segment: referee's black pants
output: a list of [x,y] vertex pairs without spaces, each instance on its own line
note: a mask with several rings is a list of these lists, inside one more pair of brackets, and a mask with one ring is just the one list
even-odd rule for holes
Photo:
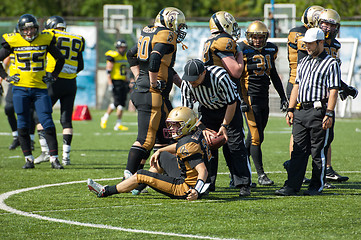
[[298,192],[300,190],[306,170],[309,156],[310,154],[312,157],[312,176],[309,188],[310,189],[316,190],[321,192],[323,189],[325,178],[326,157],[329,144],[328,145],[329,129],[325,130],[322,129],[322,122],[325,115],[325,108],[314,109],[316,108],[311,108],[306,110],[304,109],[294,111],[294,120],[292,132],[294,140],[293,145],[293,152],[292,150],[288,174],[288,178],[285,184]]
[[[228,142],[223,147],[223,152],[227,165],[232,176],[236,187],[240,187],[242,185],[250,185],[251,171],[248,159],[248,155],[244,140],[243,119],[241,113],[239,103],[237,103],[236,111],[232,120],[229,124],[229,127],[227,132],[228,138]],[[199,111],[202,117],[201,122],[208,128],[218,132],[224,118],[226,110],[226,107],[215,110],[208,109],[203,106],[200,106]],[[212,157],[209,163],[209,167],[208,171],[211,180],[211,184],[210,188],[214,188],[216,180],[218,165],[218,150],[211,150]]]

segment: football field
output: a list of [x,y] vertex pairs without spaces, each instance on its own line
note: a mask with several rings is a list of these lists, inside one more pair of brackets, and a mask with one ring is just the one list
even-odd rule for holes
[[[0,239],[328,239],[361,239],[361,119],[336,119],[335,139],[332,145],[333,167],[339,174],[351,178],[345,183],[331,183],[337,188],[324,190],[321,196],[303,196],[302,192],[308,188],[304,185],[298,197],[280,197],[274,195],[275,190],[281,188],[287,176],[282,164],[289,159],[288,148],[291,129],[286,124],[284,118],[271,117],[265,132],[265,140],[262,146],[265,171],[276,184],[272,186],[258,186],[253,188],[251,196],[242,198],[238,196],[238,190],[229,188],[229,180],[228,169],[221,153],[219,165],[216,190],[201,200],[190,202],[183,200],[173,200],[149,188],[147,193],[135,196],[130,193],[114,195],[107,198],[98,198],[87,189],[86,180],[92,178],[105,185],[113,185],[120,181],[127,162],[128,151],[136,138],[137,127],[136,120],[136,113],[124,112],[123,123],[130,128],[127,132],[114,131],[115,117],[114,112],[109,119],[107,130],[100,129],[100,118],[104,111],[90,109],[93,120],[73,122],[74,132],[71,155],[71,165],[62,170],[53,170],[48,162],[36,165],[34,169],[21,169],[25,162],[20,147],[13,151],[7,150],[12,140],[11,131],[4,112],[4,107],[0,106]],[[53,116],[57,127],[60,157],[62,146],[61,126],[59,122],[59,110],[55,109]],[[34,156],[41,154],[37,135]],[[257,175],[252,162],[252,178],[257,182]],[[306,177],[310,178],[311,162],[309,162]]]

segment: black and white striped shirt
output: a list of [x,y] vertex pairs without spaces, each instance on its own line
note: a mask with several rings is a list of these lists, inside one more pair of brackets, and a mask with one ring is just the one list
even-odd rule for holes
[[192,86],[188,81],[183,80],[181,85],[182,101],[182,106],[186,106],[192,108],[194,103],[197,102],[207,108],[213,110],[222,108],[233,103],[239,99],[239,96],[236,87],[235,83],[231,80],[227,72],[224,68],[218,66],[213,65],[213,66],[205,66],[206,72],[205,79],[201,84],[194,88]]
[[297,67],[297,74],[295,82],[299,84],[299,88],[297,100],[299,103],[318,101],[328,98],[329,94],[329,89],[337,89],[341,87],[341,73],[340,68],[336,60],[329,55],[324,51],[318,57],[314,58],[310,55],[301,59]]

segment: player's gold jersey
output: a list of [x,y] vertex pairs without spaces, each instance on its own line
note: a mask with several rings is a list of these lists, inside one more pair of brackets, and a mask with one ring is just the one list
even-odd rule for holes
[[164,27],[152,26],[145,26],[142,31],[139,40],[138,38],[137,51],[137,57],[139,64],[140,70],[140,74],[136,82],[137,88],[140,92],[144,92],[149,91],[150,87],[149,78],[149,64],[151,53],[156,43],[161,43],[175,46],[172,52],[164,54],[161,60],[161,62],[157,77],[158,79],[166,82],[166,89],[162,91],[162,95],[168,95],[172,87],[173,81],[173,71],[171,71],[174,65],[177,48],[177,35],[172,31]]
[[[63,68],[58,76],[59,78],[72,79],[76,78],[77,74],[77,69],[79,64],[78,60],[78,56],[84,49],[85,45],[85,41],[83,37],[75,34],[70,33],[63,31],[52,29],[44,30],[44,32],[50,32],[54,34],[56,38],[56,45],[61,52],[65,58],[65,62]],[[46,72],[53,72],[55,68],[56,61],[49,52],[47,55],[47,61]]]
[[105,55],[107,57],[107,61],[109,61],[109,60],[114,64],[110,74],[112,80],[121,80],[125,81],[127,80],[126,73],[126,69],[127,69],[129,65],[127,59],[126,53],[123,54],[125,55],[122,55],[117,51],[110,50],[106,52]]
[[45,75],[46,57],[48,51],[47,50],[50,45],[55,43],[55,39],[53,34],[48,32],[40,32],[38,37],[31,42],[26,41],[19,33],[14,33],[4,34],[3,38],[8,44],[15,57],[15,62],[16,73],[20,74],[20,81],[17,83],[13,83],[13,85],[22,87],[35,88],[46,89],[47,85],[42,81],[42,77]]
[[236,58],[237,49],[237,45],[235,40],[228,34],[223,32],[223,33],[216,34],[212,34],[207,40],[204,45],[203,50],[203,62],[204,62],[206,66],[215,65],[222,67],[223,67],[223,65],[221,59],[222,58],[217,55],[219,53],[223,53],[227,54],[232,55]]
[[301,27],[296,27],[291,29],[288,36],[288,58],[289,62],[290,72],[289,82],[293,84],[295,83],[297,65],[299,60],[303,58],[305,56],[307,56],[307,50],[306,50],[304,42],[299,39],[303,38],[307,29],[305,26],[299,26]]
[[178,165],[181,171],[181,175],[185,178],[185,182],[190,186],[196,185],[198,174],[194,167],[203,161],[207,167],[209,161],[212,156],[209,148],[203,135],[201,130],[197,129],[193,134],[185,136],[179,139],[176,148],[176,154],[178,161]]

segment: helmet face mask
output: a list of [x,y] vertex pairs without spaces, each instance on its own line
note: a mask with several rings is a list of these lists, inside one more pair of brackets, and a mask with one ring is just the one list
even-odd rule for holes
[[323,7],[316,5],[315,5],[307,8],[304,12],[301,18],[301,22],[308,28],[310,28],[317,27],[318,21],[321,11],[325,10],[324,9]]
[[[267,26],[262,22],[257,20],[257,21],[252,22],[248,27],[246,31],[246,38],[249,45],[258,50],[262,49],[266,44],[269,36],[269,32]],[[257,40],[257,44],[256,42]]]
[[341,20],[339,15],[335,10],[331,9],[324,9],[320,14],[318,21],[318,27],[322,29],[324,31],[326,40],[327,39],[335,39],[339,31],[340,25],[340,20]]
[[211,33],[216,33],[225,32],[232,36],[234,40],[238,40],[240,36],[240,30],[238,24],[233,16],[229,13],[225,11],[219,11],[212,15],[212,16],[209,22],[209,25]]
[[26,41],[31,42],[38,36],[39,32],[39,25],[37,20],[33,15],[29,14],[25,14],[21,16],[18,21],[17,27],[21,35]]
[[51,16],[46,22],[44,26],[45,29],[59,29],[63,31],[67,30],[66,29],[66,23],[64,19],[62,17],[58,16]]
[[182,11],[176,8],[172,7],[168,7],[161,10],[156,17],[155,22],[155,26],[161,26],[165,27],[169,29],[177,34],[177,41],[178,43],[182,42],[185,38],[187,33],[187,28],[188,28],[185,21],[185,17]]
[[194,111],[191,109],[187,107],[177,107],[172,110],[169,114],[167,119],[166,120],[166,124],[167,128],[164,128],[163,131],[165,138],[170,138],[177,139],[181,138],[181,137],[189,134],[195,127],[198,122],[197,117]]

